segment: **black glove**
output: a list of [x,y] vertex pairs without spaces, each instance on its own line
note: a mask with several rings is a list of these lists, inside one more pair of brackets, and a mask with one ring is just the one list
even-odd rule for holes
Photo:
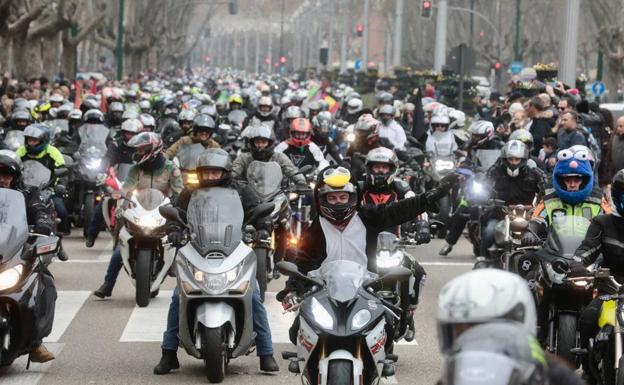
[[527,231],[522,235],[521,240],[521,245],[524,246],[532,246],[539,245],[541,241],[539,237],[534,234],[530,231]]
[[436,201],[445,196],[449,193],[451,189],[458,185],[460,178],[459,174],[451,173],[440,180],[440,181],[437,187],[433,189],[426,192],[425,196],[428,201]]
[[65,186],[61,184],[57,184],[55,187],[55,194],[60,197],[66,194],[67,192],[67,190]]
[[51,226],[47,224],[36,224],[34,228],[34,233],[39,234],[45,235],[49,235],[51,234],[53,230]]
[[304,182],[297,182],[295,185],[295,191],[309,191],[310,189],[310,187]]
[[580,262],[578,262],[574,261],[569,264],[570,271],[568,274],[569,277],[582,277],[586,276],[590,274],[585,265],[584,265]]
[[172,245],[176,247],[181,245],[183,241],[184,237],[184,236],[183,232],[179,231],[175,230],[177,231],[172,231],[168,233],[168,240]]

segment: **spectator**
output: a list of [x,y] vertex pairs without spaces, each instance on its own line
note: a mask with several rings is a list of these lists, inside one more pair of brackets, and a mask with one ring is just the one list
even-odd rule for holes
[[551,173],[557,161],[557,139],[553,137],[546,137],[543,142],[542,148],[538,158],[544,163],[544,167],[547,173]]
[[527,116],[531,119],[526,128],[530,131],[534,139],[534,147],[532,151],[532,156],[538,156],[539,152],[542,147],[544,137],[549,134],[554,122],[553,121],[553,113],[549,110],[549,106],[545,102],[543,98],[538,95],[533,97],[532,97],[525,108]]
[[588,145],[584,135],[580,130],[579,125],[579,117],[577,113],[573,111],[563,112],[560,118],[560,129],[557,135],[557,146],[560,150],[569,148],[574,145],[582,145],[586,146]]
[[609,150],[607,154],[607,161],[609,164],[609,169],[612,175],[618,171],[624,168],[624,115],[616,120],[616,126],[615,130],[612,134],[609,144]]

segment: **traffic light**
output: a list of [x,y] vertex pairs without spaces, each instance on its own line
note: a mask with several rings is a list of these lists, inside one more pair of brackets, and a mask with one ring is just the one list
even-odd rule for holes
[[497,71],[501,71],[500,70],[502,67],[501,63],[498,61],[493,64],[493,69]]
[[228,3],[229,14],[231,15],[235,15],[238,14],[238,0],[230,0]]
[[282,65],[286,63],[287,62],[287,58],[285,56],[281,56],[279,60],[279,61]]
[[421,9],[421,17],[423,18],[427,18],[427,19],[431,18],[432,12],[432,6],[433,8],[432,0],[422,0]]
[[356,33],[358,37],[362,37],[363,35],[364,29],[364,25],[362,24],[357,24],[356,29]]

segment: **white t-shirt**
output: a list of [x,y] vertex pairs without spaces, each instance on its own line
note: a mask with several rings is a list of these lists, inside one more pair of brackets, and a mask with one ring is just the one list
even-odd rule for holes
[[356,213],[345,228],[341,231],[335,226],[323,217],[320,218],[320,223],[325,236],[326,246],[326,257],[323,264],[333,261],[342,260],[347,260],[352,261],[367,267],[368,263],[368,259],[366,253],[366,228],[362,221]]

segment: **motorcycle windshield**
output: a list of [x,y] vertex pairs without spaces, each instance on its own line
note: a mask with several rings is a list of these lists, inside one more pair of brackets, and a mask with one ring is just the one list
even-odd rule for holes
[[584,238],[588,229],[590,222],[587,218],[579,216],[560,216],[553,218],[547,241],[546,246],[551,253],[566,258],[572,258],[576,250],[580,245]]
[[23,171],[22,175],[24,184],[28,186],[36,187],[40,187],[45,184],[49,182],[52,175],[52,171],[46,167],[41,163],[35,160],[28,160],[23,163]]
[[82,157],[105,157],[107,150],[106,142],[109,135],[109,129],[105,126],[101,124],[83,124],[79,129],[80,143],[79,150],[78,150]]
[[17,254],[22,246],[26,241],[28,237],[28,226],[26,216],[26,208],[23,194],[16,190],[0,188],[0,262],[5,262]]
[[69,130],[68,125],[68,121],[65,119],[53,119],[46,122],[44,123],[50,128],[51,134],[52,138],[53,137],[63,132],[67,132]]
[[141,205],[146,211],[150,211],[160,206],[161,204],[166,198],[160,190],[148,188],[148,189],[137,190],[133,193],[133,197],[135,198],[137,203]]
[[497,160],[501,154],[501,150],[495,149],[480,149],[476,151],[475,157],[478,163],[479,169],[484,170],[488,170]]
[[120,181],[125,181],[129,173],[130,169],[133,165],[134,164],[128,163],[119,163],[114,166],[115,167],[115,171],[117,178]]
[[240,110],[235,110],[230,112],[227,116],[227,120],[232,124],[236,125],[241,126],[247,115],[244,111]]
[[486,352],[470,351],[468,352],[460,353],[448,358],[445,363],[443,383],[450,385],[519,385],[524,384],[523,377],[525,374],[520,371],[517,364],[512,360],[502,355]]
[[391,251],[395,251],[398,240],[398,237],[394,234],[387,232],[383,232],[378,235],[377,242],[377,247],[378,251],[384,250]]
[[269,197],[281,190],[281,185],[283,176],[280,165],[276,162],[267,162],[253,161],[249,166],[247,172],[247,179],[251,188],[262,197]]
[[355,262],[346,260],[336,260],[323,265],[317,272],[318,276],[325,282],[329,297],[338,302],[347,302],[353,299],[356,295],[363,282],[371,276],[365,268],[367,267]]
[[23,131],[19,130],[10,130],[6,135],[3,142],[7,148],[15,152],[20,146],[24,145],[24,135]]
[[203,145],[199,143],[194,143],[181,146],[180,150],[177,156],[180,164],[180,168],[184,170],[194,170],[197,166],[197,162],[200,153],[204,151]]
[[199,189],[193,192],[187,210],[187,219],[191,229],[193,246],[203,255],[213,252],[221,253],[227,256],[231,254],[241,241],[244,212],[238,192],[234,189],[217,187],[206,189]]

